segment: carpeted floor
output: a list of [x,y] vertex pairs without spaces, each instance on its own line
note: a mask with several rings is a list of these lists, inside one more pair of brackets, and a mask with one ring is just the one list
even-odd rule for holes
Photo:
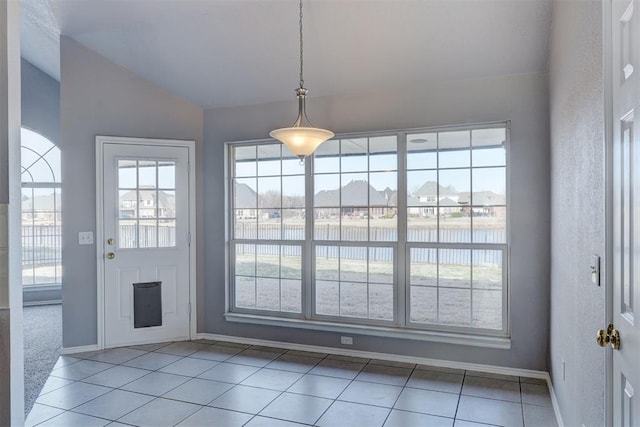
[[25,365],[24,369],[25,381],[25,416],[30,411],[60,354],[62,343],[61,304],[55,305],[33,306],[24,307],[24,347]]

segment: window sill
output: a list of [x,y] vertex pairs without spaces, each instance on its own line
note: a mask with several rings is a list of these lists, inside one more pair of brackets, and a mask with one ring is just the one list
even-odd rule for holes
[[311,320],[307,320],[238,313],[225,313],[225,319],[232,322],[247,323],[269,326],[287,327],[332,332],[357,334],[399,339],[405,339],[436,342],[451,344],[474,346],[489,348],[506,349],[511,349],[511,339],[507,337],[497,337],[455,333],[451,333],[387,327],[359,325]]

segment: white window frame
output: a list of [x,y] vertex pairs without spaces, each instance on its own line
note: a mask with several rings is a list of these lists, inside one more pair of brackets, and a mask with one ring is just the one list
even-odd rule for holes
[[[227,311],[224,316],[228,321],[336,332],[430,341],[506,349],[511,346],[510,331],[510,221],[511,209],[509,185],[510,181],[510,121],[503,121],[468,125],[431,127],[378,132],[364,132],[336,135],[335,139],[349,139],[397,135],[397,170],[398,186],[397,219],[398,241],[352,241],[314,240],[313,232],[314,228],[313,207],[314,192],[313,157],[307,158],[305,167],[306,189],[305,196],[305,240],[267,240],[255,239],[236,241],[234,235],[233,147],[273,144],[275,140],[261,140],[230,142],[225,143],[227,187],[227,233],[229,237],[227,247]],[[504,127],[506,134],[506,195],[505,242],[500,244],[421,242],[410,242],[406,240],[407,226],[407,134],[480,130]],[[409,313],[410,297],[408,277],[409,267],[409,253],[412,248],[441,249],[485,249],[502,251],[502,330],[427,324],[411,322]],[[394,322],[315,314],[315,250],[319,246],[394,247]],[[289,245],[302,245],[302,313],[298,314],[263,310],[239,308],[235,306],[234,268],[235,243]],[[471,164],[468,169],[473,170]]]

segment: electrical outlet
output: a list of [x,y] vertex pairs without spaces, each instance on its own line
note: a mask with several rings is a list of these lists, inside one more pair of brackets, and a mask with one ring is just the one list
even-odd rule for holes
[[346,345],[353,345],[353,337],[347,336],[341,336],[341,344]]

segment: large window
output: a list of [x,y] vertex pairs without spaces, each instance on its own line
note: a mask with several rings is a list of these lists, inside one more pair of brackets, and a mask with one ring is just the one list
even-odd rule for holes
[[22,198],[22,277],[24,286],[61,284],[62,271],[61,260],[61,191],[60,168],[60,150],[52,142],[36,132],[23,128],[21,132]]
[[507,297],[507,125],[494,125],[400,132],[339,138],[323,143],[312,157],[302,164],[280,144],[272,141],[232,144],[230,150],[232,229],[230,305],[232,312],[333,322],[419,330],[431,330],[504,336],[508,334]]

